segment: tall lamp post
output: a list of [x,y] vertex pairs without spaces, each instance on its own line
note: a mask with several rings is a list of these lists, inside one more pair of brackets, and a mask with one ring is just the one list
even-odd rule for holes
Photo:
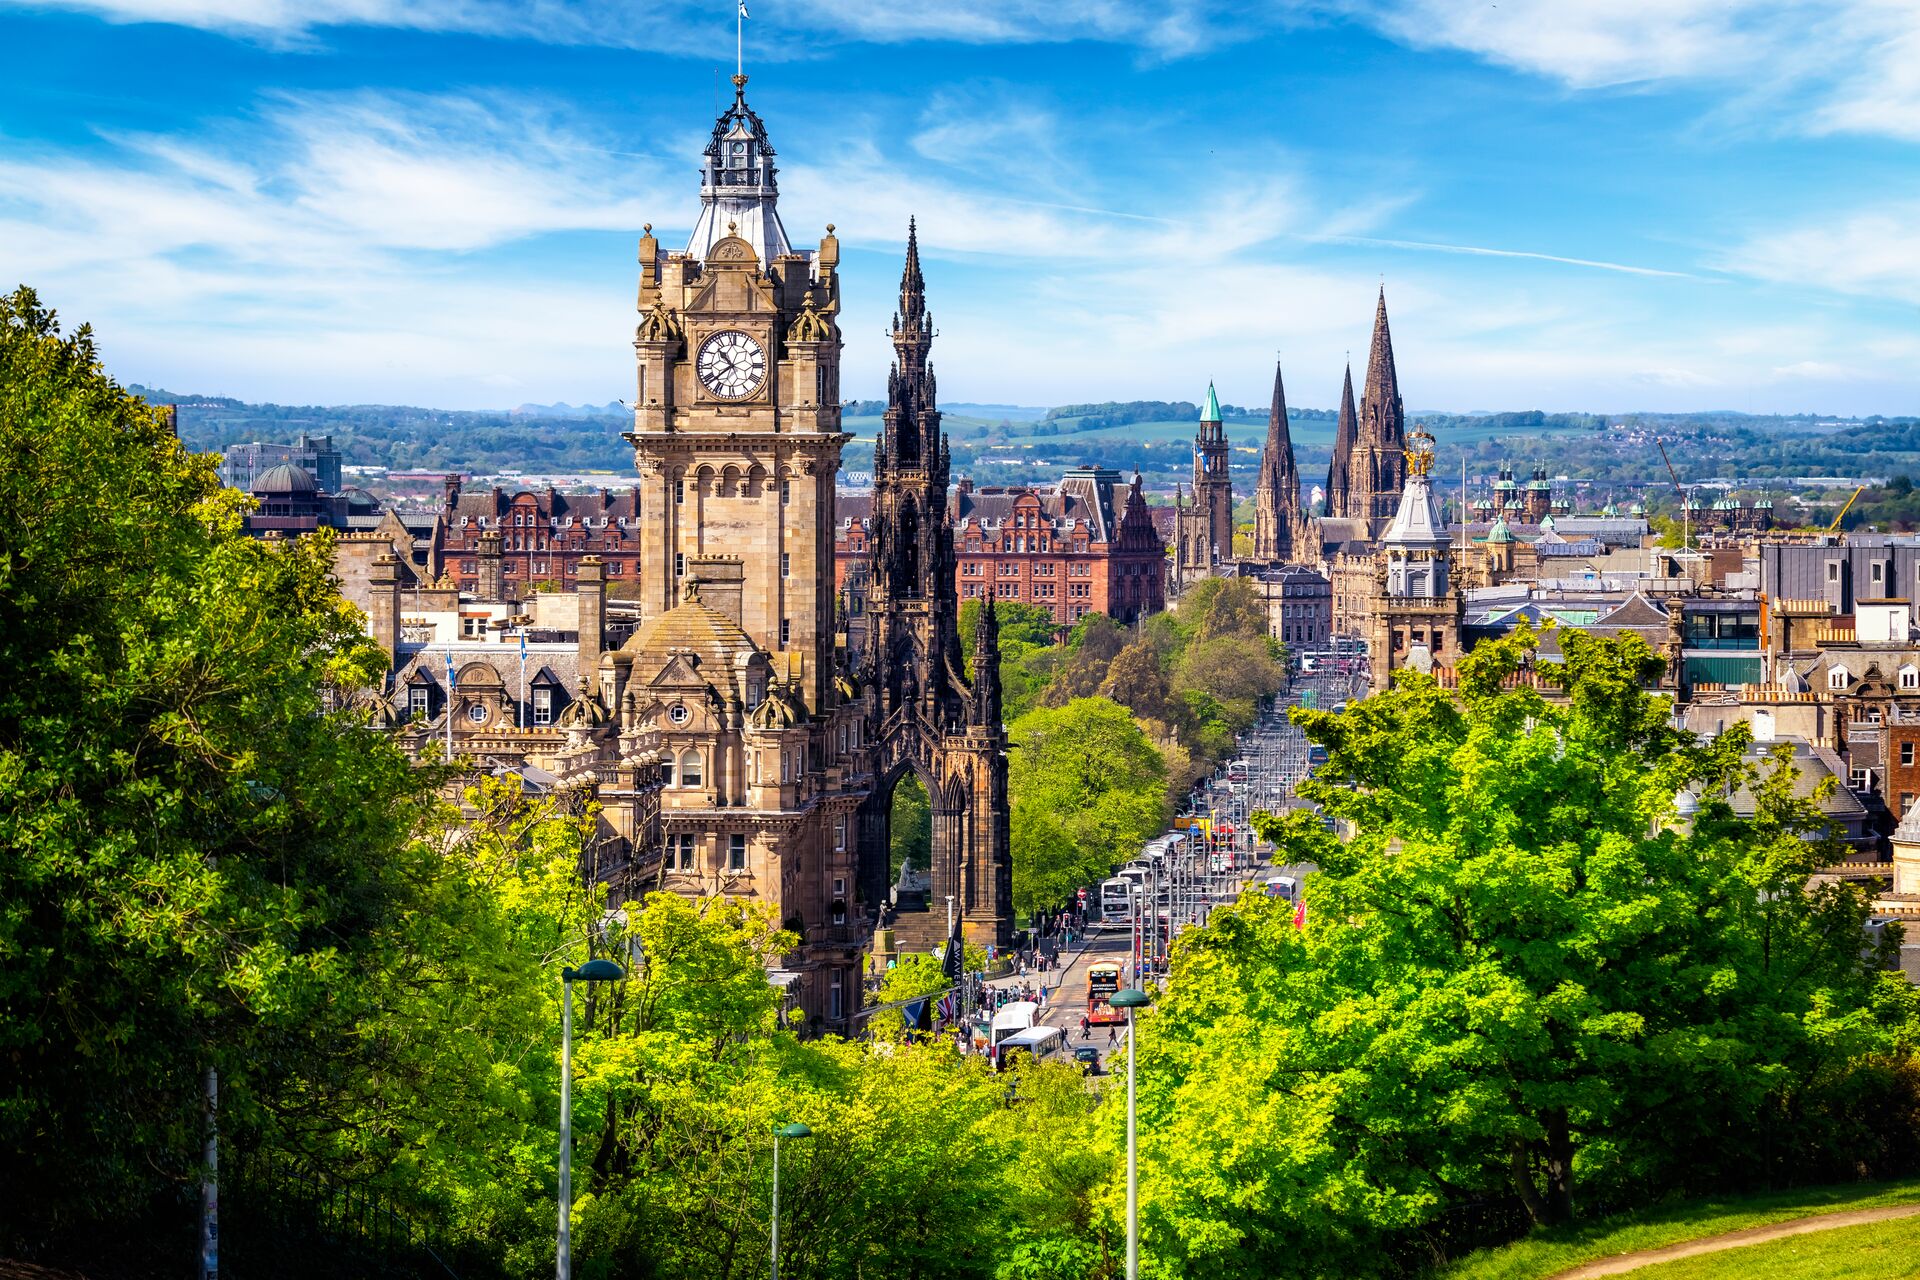
[[573,982],[606,982],[621,980],[626,975],[621,966],[611,960],[593,959],[577,968],[563,968],[563,1052],[560,1123],[559,1194],[556,1269],[557,1280],[571,1280],[570,1247],[571,1171],[571,989]]
[[779,1146],[781,1138],[798,1139],[812,1136],[813,1132],[809,1126],[799,1121],[782,1125],[775,1124],[773,1129],[774,1143],[773,1178],[771,1224],[771,1280],[778,1280],[779,1270]]
[[1116,991],[1109,999],[1110,1006],[1127,1009],[1128,1027],[1127,1126],[1127,1180],[1126,1202],[1127,1224],[1126,1280],[1138,1280],[1138,1208],[1136,1096],[1137,1048],[1137,1009],[1150,1003],[1147,993],[1135,987]]

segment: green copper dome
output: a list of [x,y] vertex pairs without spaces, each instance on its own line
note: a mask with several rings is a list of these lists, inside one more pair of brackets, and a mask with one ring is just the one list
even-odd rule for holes
[[1516,541],[1504,517],[1497,518],[1488,533],[1486,541],[1491,544],[1509,544]]

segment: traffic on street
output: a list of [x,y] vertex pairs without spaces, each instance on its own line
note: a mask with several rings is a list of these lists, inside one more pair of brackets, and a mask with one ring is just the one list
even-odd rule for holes
[[1251,825],[1251,814],[1306,806],[1295,790],[1316,766],[1316,752],[1286,714],[1294,707],[1336,710],[1366,693],[1366,656],[1351,648],[1344,652],[1310,656],[1312,669],[1298,671],[1287,690],[1238,741],[1238,756],[1195,787],[1167,832],[1151,841],[1109,880],[1082,888],[1069,918],[1068,946],[1038,947],[1006,977],[986,984],[986,1002],[1008,1001],[986,1015],[988,1030],[974,1039],[993,1044],[992,1020],[1011,1010],[1026,1038],[1016,1047],[1011,1033],[1001,1037],[1008,1050],[1042,1040],[1046,1057],[1072,1056],[1093,1076],[1106,1073],[1108,1055],[1125,1041],[1125,1015],[1106,1001],[1115,991],[1164,979],[1171,942],[1184,930],[1205,924],[1212,909],[1254,887],[1296,903],[1312,864],[1274,864],[1272,846],[1260,842]]

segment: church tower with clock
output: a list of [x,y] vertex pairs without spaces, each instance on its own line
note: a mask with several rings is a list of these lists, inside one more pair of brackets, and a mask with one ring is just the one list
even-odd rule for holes
[[[953,938],[1007,943],[1012,923],[1004,731],[1000,724],[997,632],[990,613],[962,653],[946,496],[946,457],[926,354],[931,337],[911,233],[884,438],[877,451],[873,545],[890,549],[865,604],[886,645],[856,672],[841,663],[834,566],[835,490],[844,444],[840,400],[840,247],[830,223],[815,250],[794,247],[777,211],[775,152],[737,74],[733,103],[717,119],[703,155],[700,210],[685,250],[667,250],[648,226],[640,242],[632,443],[640,481],[637,514],[639,628],[597,665],[590,708],[621,766],[659,769],[659,859],[638,856],[645,888],[766,903],[800,940],[779,971],[790,997],[817,1026],[848,1031],[861,1002],[861,955],[884,920],[928,946]],[[953,894],[957,913],[895,918],[912,905],[889,893],[890,797],[908,772],[920,777],[933,801],[931,877],[936,894]],[[600,795],[604,813],[631,804],[619,767]]]
[[700,214],[684,253],[665,252],[649,226],[638,247],[640,266],[633,443],[641,479],[640,601],[647,614],[672,609],[697,577],[699,589],[772,656],[780,676],[794,682],[808,707],[825,706],[833,677],[833,496],[842,447],[839,404],[839,245],[830,227],[814,252],[794,249],[778,214],[775,159],[763,122],[744,100],[745,76],[737,75],[734,103],[718,118],[703,156]]

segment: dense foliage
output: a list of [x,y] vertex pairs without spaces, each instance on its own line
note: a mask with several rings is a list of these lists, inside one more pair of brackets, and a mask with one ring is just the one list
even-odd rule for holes
[[348,1120],[355,1077],[375,1052],[355,1031],[372,1000],[363,973],[388,963],[395,922],[418,902],[422,858],[409,847],[431,779],[353,719],[322,715],[325,687],[366,683],[383,662],[331,585],[326,541],[258,542],[239,533],[240,499],[219,487],[211,460],[187,454],[159,416],[103,375],[86,327],[67,336],[25,288],[0,301],[0,780],[0,1175],[30,1242],[175,1205],[196,1173],[202,1072],[219,1070],[223,1125],[240,1142],[264,1135],[291,1148],[323,1147]]
[[[1238,735],[1254,723],[1259,703],[1286,685],[1284,651],[1268,637],[1265,607],[1247,580],[1208,579],[1188,590],[1173,611],[1149,617],[1131,631],[1096,613],[1081,620],[1057,644],[1049,611],[1028,606],[1000,606],[1003,686],[1013,752],[1009,781],[1016,909],[1025,913],[1059,904],[1076,888],[1105,878],[1159,830],[1193,782],[1232,755]],[[968,600],[960,618],[964,640],[977,622],[978,604]]]
[[[1539,1223],[1687,1189],[1908,1168],[1915,1156],[1910,1124],[1874,1138],[1863,1120],[1911,1113],[1914,992],[1865,936],[1866,900],[1850,885],[1806,889],[1809,873],[1837,856],[1815,803],[1796,794],[1786,760],[1753,766],[1736,731],[1705,743],[1670,728],[1666,701],[1644,692],[1660,662],[1637,638],[1600,641],[1573,632],[1563,637],[1565,701],[1504,680],[1531,656],[1532,636],[1482,645],[1464,660],[1459,698],[1415,673],[1343,714],[1295,713],[1331,762],[1302,792],[1353,827],[1344,844],[1308,816],[1256,820],[1289,860],[1316,861],[1299,930],[1290,904],[1250,897],[1179,948],[1170,989],[1144,1035],[1147,1218],[1150,1247],[1168,1274],[1227,1276],[1362,1274],[1448,1244],[1460,1210],[1512,1202]],[[1690,820],[1675,810],[1683,788],[1701,797]],[[1734,795],[1751,796],[1752,817],[1735,814]]]

